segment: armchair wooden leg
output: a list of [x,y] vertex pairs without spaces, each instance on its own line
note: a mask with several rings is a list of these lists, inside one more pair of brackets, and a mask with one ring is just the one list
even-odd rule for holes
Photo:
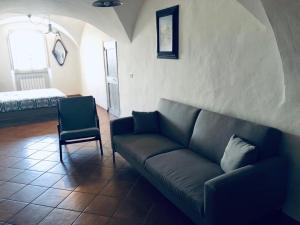
[[61,143],[59,143],[60,157],[60,161],[62,162],[63,161],[62,156],[62,147]]

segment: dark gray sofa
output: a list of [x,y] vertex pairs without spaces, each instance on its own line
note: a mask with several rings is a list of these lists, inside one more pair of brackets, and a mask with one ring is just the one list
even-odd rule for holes
[[[132,117],[118,119],[111,122],[111,132],[113,153],[117,152],[131,164],[172,202],[197,224],[218,225],[245,225],[271,211],[280,209],[285,199],[286,187],[287,167],[285,161],[277,155],[277,151],[281,135],[279,131],[272,128],[233,118],[165,99],[161,99],[158,107],[160,132],[155,134],[133,134],[134,126]],[[224,173],[220,166],[220,162],[229,139],[234,134],[247,140],[259,148],[259,159],[257,163],[240,168],[228,173]]]

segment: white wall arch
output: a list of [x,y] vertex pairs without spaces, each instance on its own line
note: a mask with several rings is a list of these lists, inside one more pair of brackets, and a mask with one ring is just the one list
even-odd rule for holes
[[[48,29],[49,19],[45,17],[33,16],[32,16],[30,20],[29,20],[28,16],[22,15],[15,16],[11,16],[7,15],[7,18],[4,18],[0,19],[0,26],[9,25],[17,30],[19,27],[24,28],[39,30],[44,33],[46,33]],[[53,27],[53,28],[66,36],[77,46],[79,46],[78,42],[68,30],[62,25],[50,20]]]
[[144,1],[145,0],[126,0],[124,5],[116,10],[113,8],[96,8],[92,6],[92,1],[88,0],[66,0],[62,1],[54,0],[0,0],[0,15],[9,13],[28,14],[35,14],[56,15],[65,16],[81,20],[90,24],[118,40],[130,42],[131,38],[139,11]]

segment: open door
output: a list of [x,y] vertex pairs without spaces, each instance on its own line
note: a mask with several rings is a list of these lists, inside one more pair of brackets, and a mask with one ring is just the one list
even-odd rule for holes
[[107,41],[109,42],[104,42],[104,54],[106,73],[106,79],[108,103],[108,112],[115,116],[118,117],[120,116],[120,104],[119,87],[118,70],[117,49],[117,45],[116,41]]

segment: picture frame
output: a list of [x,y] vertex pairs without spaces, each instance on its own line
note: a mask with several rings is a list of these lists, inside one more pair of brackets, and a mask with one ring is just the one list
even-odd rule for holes
[[68,54],[68,52],[66,48],[61,39],[57,39],[54,45],[52,52],[57,62],[60,66],[63,66],[66,60],[66,58]]
[[179,57],[179,5],[177,5],[172,7],[160,10],[156,12],[156,18],[157,40],[157,57],[159,58],[170,59],[178,59]]

